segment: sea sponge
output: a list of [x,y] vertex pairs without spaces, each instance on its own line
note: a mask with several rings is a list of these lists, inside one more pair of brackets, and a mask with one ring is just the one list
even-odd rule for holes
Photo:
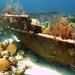
[[8,52],[12,55],[16,53],[17,49],[17,45],[14,43],[11,44],[5,49],[9,51]]
[[4,71],[9,69],[10,68],[10,64],[8,60],[7,59],[3,59],[1,60],[0,61],[0,71]]

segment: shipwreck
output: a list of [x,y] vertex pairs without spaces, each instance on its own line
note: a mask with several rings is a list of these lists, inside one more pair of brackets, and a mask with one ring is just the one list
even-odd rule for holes
[[[73,39],[71,38],[73,37],[68,38],[67,36],[69,36],[69,34],[66,36],[62,36],[63,34],[59,36],[58,35],[53,33],[51,34],[47,34],[42,32],[43,29],[41,29],[43,28],[37,25],[31,25],[31,21],[32,21],[30,16],[25,14],[24,15],[22,14],[17,15],[13,14],[9,14],[7,13],[3,15],[3,19],[2,20],[4,24],[5,29],[7,28],[11,29],[14,33],[21,41],[24,45],[25,45],[31,50],[35,53],[39,55],[49,61],[52,61],[57,62],[62,64],[71,66],[71,67],[75,68],[75,40]],[[73,35],[75,34],[73,33],[72,33]],[[55,33],[57,33],[56,31]]]

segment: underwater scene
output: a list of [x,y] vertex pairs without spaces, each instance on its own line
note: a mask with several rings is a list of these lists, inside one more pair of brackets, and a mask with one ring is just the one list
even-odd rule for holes
[[75,7],[75,1],[73,0],[0,0],[0,75],[75,75]]

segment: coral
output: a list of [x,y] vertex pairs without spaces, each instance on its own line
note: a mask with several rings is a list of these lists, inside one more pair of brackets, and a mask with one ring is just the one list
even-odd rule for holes
[[63,38],[63,39],[67,39],[71,38],[71,34],[73,29],[71,25],[69,23],[66,17],[61,17],[60,23],[59,26],[59,36]]
[[35,19],[30,19],[32,20],[31,25],[40,25],[40,24],[39,20]]
[[17,49],[17,45],[13,43],[11,44],[5,49],[9,51],[8,52],[12,55],[16,53]]
[[56,36],[58,36],[59,32],[59,27],[58,22],[54,23],[50,26],[50,34]]
[[17,61],[18,62],[16,58],[14,57],[13,56],[10,62],[12,63],[10,64],[14,66],[17,65]]
[[71,25],[68,25],[67,30],[67,38],[72,38],[71,32],[72,34],[73,29]]
[[3,45],[1,41],[0,43],[0,57],[2,57],[1,52],[2,54],[3,49]]
[[67,17],[64,17],[62,15],[60,21],[55,24],[55,23],[51,26],[51,30],[50,34],[56,36],[62,37],[64,39],[68,39],[72,37],[71,34],[73,30],[72,26],[70,25],[68,19],[67,21]]
[[[16,43],[12,43],[10,44],[9,42],[8,47],[5,48],[5,49],[2,50],[0,53],[1,56],[0,56],[0,75],[12,75],[13,74],[13,75],[21,75],[21,74],[24,74],[25,71],[26,69],[26,65],[24,65],[22,61],[23,61],[24,57],[22,55],[24,53],[23,51],[20,52],[20,51],[19,52],[16,52],[17,51],[17,44]],[[2,45],[4,47],[4,45],[2,44],[2,42],[0,42],[0,46],[2,48]],[[19,62],[22,62],[22,64],[19,66]],[[10,54],[12,54],[12,56]],[[14,53],[15,55],[13,55]],[[16,55],[15,52],[16,52]],[[23,64],[23,65],[22,64]]]
[[62,24],[60,24],[59,27],[59,35],[58,36],[62,37],[64,39],[68,38],[67,37],[67,28]]
[[57,36],[58,36],[59,31],[58,30],[58,26],[53,26],[53,30],[51,32],[52,35]]
[[3,50],[3,44],[4,43],[0,42],[0,51]]
[[67,20],[67,17],[61,16],[60,23],[60,24],[65,25],[66,25],[70,22]]
[[1,60],[0,61],[0,71],[4,71],[9,69],[10,68],[10,64],[8,60],[7,59],[3,59]]
[[49,34],[50,30],[49,32],[49,28],[45,28],[42,32],[42,33],[47,34]]
[[3,45],[1,41],[0,43],[0,47],[4,46]]

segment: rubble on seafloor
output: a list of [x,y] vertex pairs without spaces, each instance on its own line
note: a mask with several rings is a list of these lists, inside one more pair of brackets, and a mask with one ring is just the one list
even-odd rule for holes
[[26,70],[27,70],[29,66],[26,64],[24,63],[26,63],[25,60],[26,60],[25,57],[25,52],[23,50],[19,50],[17,44],[15,42],[11,43],[9,43],[6,45],[4,45],[1,41],[0,43],[0,75],[24,75]]

